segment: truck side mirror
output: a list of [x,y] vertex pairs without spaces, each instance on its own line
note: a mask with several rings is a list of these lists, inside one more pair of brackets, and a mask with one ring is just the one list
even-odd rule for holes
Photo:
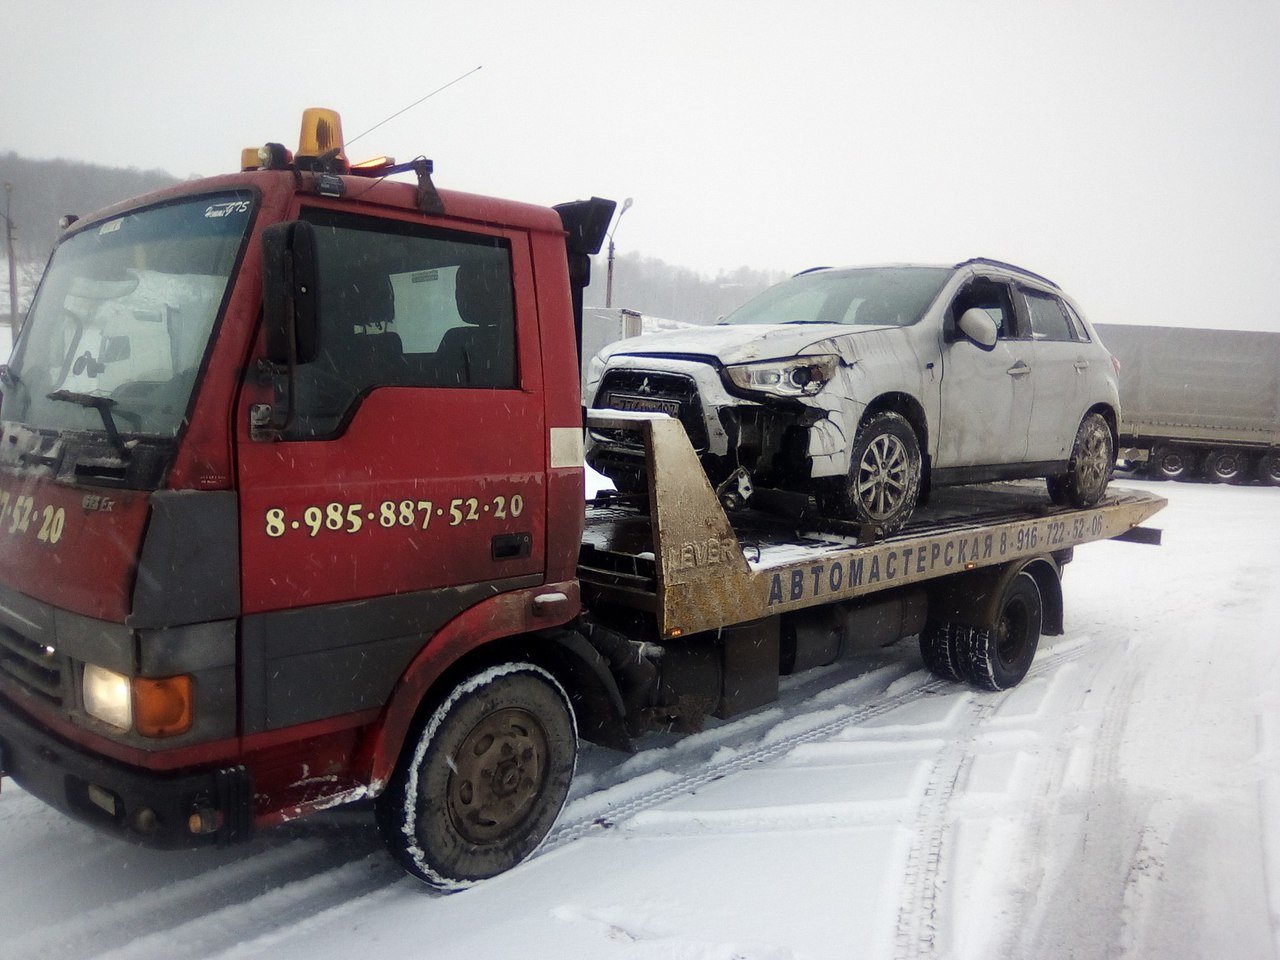
[[964,311],[958,322],[958,327],[963,334],[978,345],[986,349],[994,347],[997,341],[998,331],[995,321],[986,311],[978,307],[973,307]]
[[263,308],[268,361],[278,366],[287,367],[314,360],[318,351],[318,290],[314,227],[305,220],[272,225],[264,229],[261,240],[263,260]]

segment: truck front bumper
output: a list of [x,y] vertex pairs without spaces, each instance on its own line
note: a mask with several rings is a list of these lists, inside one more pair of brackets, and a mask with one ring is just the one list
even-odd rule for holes
[[172,773],[159,773],[102,758],[39,727],[9,703],[0,698],[0,776],[11,776],[23,789],[62,812],[129,841],[158,848],[182,848],[209,845],[226,845],[248,838],[253,827],[253,790],[251,777],[243,765]]

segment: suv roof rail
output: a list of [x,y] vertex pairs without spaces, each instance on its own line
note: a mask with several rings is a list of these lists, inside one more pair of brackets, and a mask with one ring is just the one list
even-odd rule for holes
[[1001,268],[1033,278],[1046,284],[1056,289],[1061,289],[1058,284],[1043,276],[1021,267],[1007,262],[985,257],[978,257],[956,264],[956,268],[968,265],[979,264]]
[[800,271],[792,275],[793,278],[820,271],[833,269],[829,266],[815,266]]

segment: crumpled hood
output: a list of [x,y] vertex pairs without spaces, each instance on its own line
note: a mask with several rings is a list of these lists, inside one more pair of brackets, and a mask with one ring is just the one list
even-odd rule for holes
[[[617,341],[600,352],[599,356],[604,360],[621,355],[666,355],[711,356],[726,365],[776,359],[821,352],[819,345],[836,337],[852,339],[866,333],[896,328],[885,326],[857,326],[835,323],[793,323],[766,325],[719,325],[659,333]],[[851,344],[844,344],[843,350],[846,354],[851,351]]]

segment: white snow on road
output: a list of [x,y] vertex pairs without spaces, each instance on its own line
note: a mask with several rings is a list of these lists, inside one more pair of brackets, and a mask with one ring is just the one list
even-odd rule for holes
[[1028,679],[1014,691],[989,695],[930,678],[909,641],[876,656],[786,681],[779,703],[684,739],[655,738],[633,758],[593,747],[585,753],[573,797],[544,852],[508,875],[450,897],[435,896],[399,874],[382,853],[367,808],[332,812],[225,851],[162,853],[131,848],[64,819],[5,781],[0,803],[0,952],[3,958],[255,958],[325,960],[355,957],[755,960],[803,958],[1274,958],[1280,902],[1280,593],[1276,561],[1280,490],[1152,483],[1171,505],[1150,523],[1166,530],[1162,548],[1105,542],[1081,548],[1066,574],[1067,634],[1046,640]]

